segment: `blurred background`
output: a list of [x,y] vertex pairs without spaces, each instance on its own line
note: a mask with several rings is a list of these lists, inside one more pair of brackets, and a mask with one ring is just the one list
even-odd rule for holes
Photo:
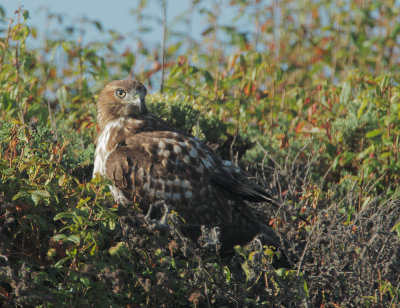
[[[44,47],[42,56],[54,53],[60,69],[71,57],[66,46],[62,47],[59,41],[66,40],[75,47],[91,49],[108,60],[107,65],[111,68],[117,54],[124,59],[124,69],[126,73],[148,78],[150,85],[158,89],[160,85],[160,69],[164,19],[166,23],[165,44],[165,59],[168,72],[178,61],[178,57],[183,56],[188,59],[195,55],[194,61],[209,69],[212,76],[219,65],[229,60],[227,55],[259,51],[274,65],[297,80],[308,83],[321,77],[336,82],[354,68],[377,73],[386,70],[397,70],[399,21],[397,1],[280,1],[256,0],[252,1],[148,0],[106,2],[99,5],[92,1],[81,1],[55,2],[47,0],[24,1],[4,0],[2,6],[3,28],[2,33],[6,31],[7,22],[4,17],[11,18],[17,23],[16,11],[20,8],[29,12],[25,22],[32,29],[32,35],[27,43],[31,47]],[[201,55],[208,56],[206,60]],[[164,18],[164,5],[166,9]]]

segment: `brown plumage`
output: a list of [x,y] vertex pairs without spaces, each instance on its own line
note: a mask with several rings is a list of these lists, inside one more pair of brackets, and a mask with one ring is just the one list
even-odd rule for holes
[[280,247],[281,243],[273,229],[260,223],[248,205],[246,201],[271,201],[270,196],[260,187],[248,180],[238,167],[230,162],[222,160],[205,143],[186,133],[176,130],[163,120],[148,112],[145,103],[146,89],[140,82],[129,80],[119,80],[108,83],[101,93],[98,102],[98,124],[100,129],[95,157],[94,175],[99,172],[113,182],[112,193],[116,201],[126,205],[135,201],[144,209],[148,209],[149,205],[161,201],[175,210],[185,219],[187,225],[192,226],[206,225],[210,227],[219,226],[221,231],[221,240],[223,249],[230,249],[235,244],[244,244],[253,239],[255,235],[262,233],[268,244]]

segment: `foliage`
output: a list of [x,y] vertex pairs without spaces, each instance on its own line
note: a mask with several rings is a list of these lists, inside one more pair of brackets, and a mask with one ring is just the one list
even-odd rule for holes
[[[279,200],[282,206],[277,212],[263,203],[256,206],[260,220],[286,235],[297,261],[293,269],[275,269],[276,256],[256,239],[246,247],[236,247],[232,254],[221,256],[187,239],[182,231],[185,227],[175,212],[170,215],[170,231],[164,232],[150,230],[138,208],[122,208],[112,203],[106,179],[92,178],[94,143],[97,135],[95,102],[99,91],[110,79],[131,77],[143,81],[153,93],[160,84],[159,47],[146,42],[145,35],[149,28],[146,12],[148,1],[141,1],[132,13],[139,26],[134,38],[136,44],[123,51],[115,48],[125,40],[121,34],[105,29],[98,21],[86,19],[73,25],[66,23],[65,16],[49,12],[47,21],[50,29],[59,29],[42,34],[30,25],[30,12],[21,9],[9,17],[0,6],[0,301],[3,306],[194,306],[398,306],[400,301],[399,200],[400,165],[399,158],[400,111],[399,64],[399,6],[393,1],[336,2],[328,0],[292,1],[223,1],[214,3],[193,0],[191,9],[167,26],[164,93],[149,94],[147,98],[149,109],[183,130],[200,137],[227,159],[233,159]],[[191,29],[193,13],[206,20],[206,27],[198,39],[182,29]],[[104,40],[90,41],[85,34],[86,25],[94,26]],[[232,13],[232,20],[223,14],[224,9]],[[307,225],[299,216],[307,217]],[[43,43],[33,42],[43,37]]]

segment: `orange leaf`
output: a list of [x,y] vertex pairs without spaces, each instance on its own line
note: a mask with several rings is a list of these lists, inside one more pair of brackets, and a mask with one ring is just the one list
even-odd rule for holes
[[9,294],[5,289],[4,287],[0,286],[0,295],[4,296],[2,297],[10,298]]
[[16,210],[19,211],[23,211],[29,209],[29,205],[27,204],[17,204],[16,206]]
[[125,57],[131,53],[130,49],[128,46],[122,55],[124,57]]
[[296,134],[300,134],[302,131],[303,127],[305,123],[306,122],[301,122],[296,126],[295,130]]

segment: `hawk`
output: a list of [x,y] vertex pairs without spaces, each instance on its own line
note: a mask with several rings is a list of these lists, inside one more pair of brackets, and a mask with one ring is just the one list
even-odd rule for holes
[[147,91],[143,84],[134,80],[116,80],[107,84],[100,94],[98,102],[98,125],[100,129],[96,149],[93,176],[99,173],[113,182],[111,192],[116,202],[123,205],[129,205],[136,201],[143,210],[148,210],[153,203],[161,202],[171,207],[182,216],[188,226],[196,226],[219,227],[222,250],[230,250],[234,245],[247,243],[259,234],[263,234],[266,244],[281,247],[281,241],[272,228],[259,222],[247,202],[271,201],[271,197],[259,186],[249,181],[239,168],[229,161],[223,160],[209,147],[199,139],[176,129],[162,119],[148,111],[145,102]]

